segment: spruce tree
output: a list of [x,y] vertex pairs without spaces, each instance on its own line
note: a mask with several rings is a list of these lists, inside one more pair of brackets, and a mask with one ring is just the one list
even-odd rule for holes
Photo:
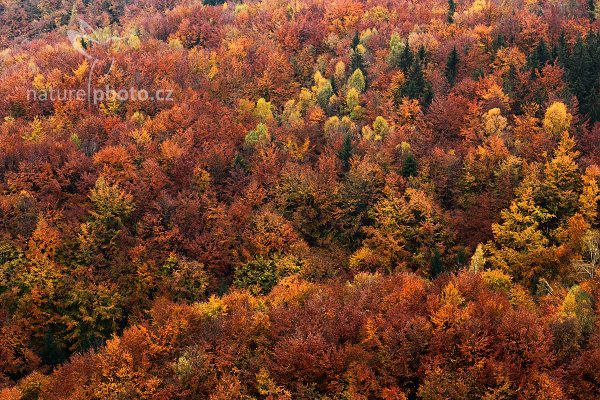
[[421,45],[418,50],[417,55],[418,60],[423,64],[426,64],[427,62],[427,54],[426,49],[424,45]]
[[414,56],[413,52],[408,43],[406,43],[400,57],[399,62],[399,66],[402,71],[406,72],[409,70],[413,63]]
[[360,43],[360,37],[358,31],[356,30],[352,40],[351,47],[354,50],[356,50],[357,47]]
[[350,160],[352,156],[353,152],[352,137],[349,132],[345,137],[342,145],[342,149],[339,151],[338,156],[342,162],[342,168],[344,172],[349,171],[350,167]]
[[[434,95],[431,83],[427,81],[424,75],[422,64],[418,58],[414,58],[411,66],[406,77],[406,81],[399,91],[394,97],[398,95],[401,97],[406,97],[419,100],[424,106],[430,105]],[[395,99],[396,102],[399,99]]]
[[402,167],[402,176],[406,178],[412,177],[417,175],[418,171],[418,166],[417,162],[412,153],[413,152],[408,152],[408,153]]
[[450,54],[446,63],[445,70],[445,75],[450,85],[453,86],[457,77],[458,73],[459,56],[455,45]]
[[535,74],[535,70],[541,71],[544,66],[551,61],[551,55],[546,43],[542,37],[533,51],[529,58],[529,63],[532,70],[532,74]]
[[[360,38],[357,30],[356,31],[351,44],[351,48],[350,52],[351,54],[350,71],[354,71],[359,70],[363,71],[364,75],[366,70],[363,57],[361,53],[358,48],[360,42]],[[366,80],[366,75],[365,78]]]
[[563,30],[557,42],[553,45],[552,52],[552,60],[558,61],[558,64],[564,68],[567,66],[568,56],[568,50],[565,33]]
[[454,15],[456,11],[456,4],[454,0],[448,0],[448,13],[447,15],[449,24],[454,22]]
[[591,123],[593,123],[600,120],[600,104],[598,98],[600,91],[598,87],[600,84],[600,41],[597,34],[590,32],[584,41],[582,38],[578,38],[567,63],[567,77],[572,91],[578,99],[580,112],[589,118]]

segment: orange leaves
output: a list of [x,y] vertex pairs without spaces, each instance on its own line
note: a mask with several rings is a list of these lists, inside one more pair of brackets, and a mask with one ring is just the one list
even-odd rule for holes
[[98,355],[98,361],[96,373],[92,375],[91,380],[93,387],[93,398],[108,398],[114,396],[132,396],[142,399],[149,399],[155,394],[160,383],[160,379],[147,374],[144,370],[144,366],[134,362],[134,355],[121,346],[121,340],[117,338],[108,341],[104,351]]
[[102,167],[103,174],[112,182],[121,183],[130,181],[135,174],[135,167],[133,160],[132,153],[125,146],[107,146],[94,155],[94,161],[98,166]]
[[470,317],[470,311],[468,308],[464,308],[465,299],[461,294],[457,287],[451,282],[443,288],[440,298],[440,308],[432,314],[431,319],[432,322],[436,328],[445,331],[450,330],[464,322]]
[[33,258],[46,258],[53,260],[56,253],[62,245],[63,240],[62,237],[62,233],[57,228],[54,223],[56,219],[51,217],[47,218],[42,216],[38,221],[35,229],[32,234],[29,244],[29,250]]
[[325,17],[327,21],[329,21],[328,29],[332,32],[341,35],[347,34],[356,28],[357,25],[363,12],[363,7],[362,3],[339,0],[330,3]]

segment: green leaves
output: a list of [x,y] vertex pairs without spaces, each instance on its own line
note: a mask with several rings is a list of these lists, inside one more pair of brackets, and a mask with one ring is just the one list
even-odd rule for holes
[[256,295],[269,293],[281,278],[298,273],[302,270],[302,262],[298,258],[291,256],[284,257],[266,258],[259,256],[236,269],[234,277],[234,286],[241,288],[245,288]]

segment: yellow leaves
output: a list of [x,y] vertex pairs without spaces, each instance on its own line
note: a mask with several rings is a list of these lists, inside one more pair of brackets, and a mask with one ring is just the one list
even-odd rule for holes
[[512,46],[514,47],[507,47],[499,49],[494,60],[494,61],[490,66],[502,75],[508,73],[511,67],[516,71],[520,71],[526,64],[527,60],[525,54],[518,49],[519,48]]
[[310,138],[305,139],[304,143],[300,146],[293,138],[289,137],[284,143],[284,146],[290,155],[293,160],[302,161],[307,153],[310,146]]
[[48,88],[43,75],[38,73],[34,77],[32,85],[35,90],[40,91],[47,90]]
[[377,264],[381,256],[375,253],[371,248],[367,247],[362,247],[351,255],[349,259],[349,266],[350,270],[357,272],[358,271],[371,270],[373,266]]
[[335,66],[335,76],[337,80],[341,80],[342,78],[346,73],[346,66],[344,62],[340,60],[340,61],[337,62]]
[[305,88],[302,88],[299,95],[299,105],[301,105],[302,109],[304,109],[308,108],[313,101],[313,96],[312,92]]
[[340,121],[339,117],[335,116],[333,116],[328,119],[327,120],[324,125],[324,132],[326,137],[331,137],[339,130],[340,126]]
[[255,116],[265,123],[273,119],[273,114],[271,110],[272,106],[271,107],[271,102],[267,102],[264,98],[260,98],[257,102],[254,111]]
[[97,213],[104,215],[119,215],[123,217],[127,217],[134,210],[133,197],[132,195],[123,191],[116,185],[112,185],[107,182],[105,178],[101,176],[96,180],[95,187],[91,190],[90,199],[94,205]]
[[136,111],[131,115],[130,120],[138,125],[142,125],[146,120],[146,115],[141,111]]
[[351,88],[348,93],[350,92],[350,90],[354,89],[360,93],[364,92],[364,91],[366,87],[366,83],[364,75],[360,69],[356,69],[352,74],[348,80],[348,87]]
[[363,137],[368,140],[379,141],[383,139],[389,133],[390,129],[388,122],[381,116],[377,116],[375,120],[372,125],[372,130],[369,126],[364,126],[362,130]]
[[0,399],[6,400],[13,399],[17,400],[24,399],[41,399],[45,398],[44,391],[50,381],[49,376],[43,374],[39,372],[35,371],[20,381],[17,387],[14,388],[16,391],[18,387],[18,393],[15,393],[15,397],[9,396],[5,397],[4,393],[8,394],[10,392],[0,392]]
[[181,40],[178,38],[170,38],[168,42],[169,46],[175,49],[183,49],[183,45]]
[[141,144],[146,144],[151,142],[152,141],[152,137],[148,130],[142,127],[143,128],[135,129],[129,132],[129,135],[136,143]]
[[314,76],[314,80],[315,84],[311,89],[315,97],[318,102],[322,107],[326,107],[329,103],[330,99],[333,94],[333,89],[330,80],[323,77],[319,71],[317,71]]
[[250,131],[245,137],[245,144],[251,147],[262,146],[267,145],[271,138],[268,129],[267,125],[261,122],[257,125],[256,129]]
[[441,296],[441,302],[442,306],[450,305],[459,306],[465,302],[465,298],[461,295],[460,291],[456,285],[452,282],[451,282],[445,286],[442,291]]
[[473,271],[477,272],[483,269],[486,259],[485,260],[485,255],[482,244],[478,244],[478,245],[470,261],[470,269]]
[[134,34],[133,34],[128,38],[127,42],[128,46],[133,49],[139,49],[141,46],[141,41],[138,35]]
[[499,135],[504,132],[508,124],[507,119],[501,115],[501,112],[499,108],[493,108],[484,114],[483,119],[483,123],[484,131],[487,136]]
[[564,103],[560,102],[554,102],[546,111],[543,123],[544,130],[555,138],[559,137],[564,132],[569,130],[571,125],[572,117]]
[[313,92],[317,92],[319,88],[323,86],[328,80],[322,76],[321,72],[320,71],[316,71],[313,77],[313,80],[315,84],[316,85],[312,87]]
[[22,137],[25,141],[30,142],[36,143],[40,141],[45,135],[44,129],[43,122],[42,118],[35,116],[33,121],[30,124],[30,129],[26,130]]
[[592,225],[597,222],[598,216],[598,210],[600,202],[600,190],[599,186],[600,172],[600,167],[593,165],[586,169],[586,171],[582,178],[583,182],[583,187],[582,192],[579,198],[579,202],[580,212],[588,223]]
[[205,302],[201,303],[197,303],[194,305],[195,309],[199,312],[202,317],[213,319],[226,315],[228,312],[228,307],[222,298],[213,295]]
[[504,291],[508,293],[512,287],[512,280],[511,276],[507,274],[500,270],[492,269],[492,270],[481,271],[481,277],[486,285],[488,287],[493,290],[500,290]]
[[444,287],[440,296],[440,307],[431,314],[431,321],[437,329],[446,330],[451,329],[455,326],[460,324],[469,318],[471,308],[465,305],[466,300],[462,295],[454,282],[450,282]]
[[359,92],[356,88],[352,87],[348,92],[346,96],[346,105],[347,109],[351,114],[356,111],[358,111],[360,106],[359,97]]
[[358,290],[367,286],[373,285],[380,281],[381,277],[381,274],[377,273],[360,272],[354,276],[352,282],[348,282],[348,286]]
[[275,400],[287,400],[291,399],[291,394],[281,386],[278,386],[275,382],[270,376],[269,371],[262,367],[256,375],[256,388],[259,394],[263,396],[268,396],[267,398]]
[[374,26],[380,26],[380,24],[390,19],[390,10],[384,7],[380,6],[375,6],[365,12],[363,20],[372,22]]
[[484,11],[490,7],[490,1],[488,0],[474,0],[474,1],[471,6],[468,10],[467,13],[469,14],[473,14],[480,13]]
[[579,322],[581,331],[589,333],[593,326],[595,318],[594,308],[591,296],[579,286],[575,284],[569,291],[565,297],[560,308],[560,313],[565,316],[575,317]]
[[208,71],[208,79],[212,80],[216,77],[219,72],[219,68],[217,62],[217,54],[215,51],[211,51],[208,61],[210,66],[210,68]]
[[116,115],[120,112],[121,108],[121,103],[118,98],[117,94],[113,90],[105,101],[101,102],[99,107],[102,112],[106,115]]
[[212,182],[212,177],[210,173],[205,169],[200,167],[196,167],[193,172],[194,184],[201,193],[206,191],[210,186]]
[[217,75],[219,71],[217,66],[215,65],[211,65],[209,72],[207,76],[208,76],[209,80],[213,80]]

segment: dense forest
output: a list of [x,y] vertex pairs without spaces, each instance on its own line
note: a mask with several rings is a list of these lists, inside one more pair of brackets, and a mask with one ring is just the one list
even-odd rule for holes
[[[600,0],[267,0],[228,2],[211,0],[0,0],[0,399],[133,399],[287,400],[600,399],[600,82]],[[119,92],[131,88],[157,94],[150,98],[122,97]],[[101,99],[90,93],[97,88],[107,89]]]

